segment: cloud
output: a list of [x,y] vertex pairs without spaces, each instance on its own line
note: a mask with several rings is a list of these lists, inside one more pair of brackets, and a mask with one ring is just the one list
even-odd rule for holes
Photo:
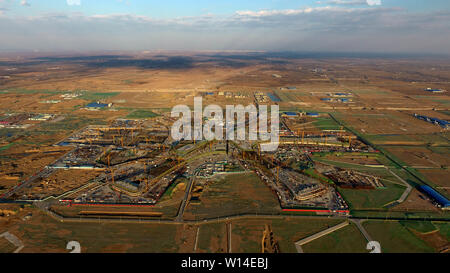
[[77,5],[77,6],[81,5],[81,0],[67,0],[67,4],[70,6],[72,6]]
[[381,0],[367,0],[367,4],[371,6],[377,5],[381,5]]
[[30,6],[29,2],[26,0],[21,0],[20,4],[23,6]]
[[130,14],[86,15],[82,13],[52,13],[23,17],[0,17],[0,25],[7,25],[9,28],[0,28],[0,37],[6,37],[0,45],[0,50],[23,50],[38,49],[42,51],[49,50],[146,50],[151,49],[196,50],[268,50],[323,51],[425,52],[450,53],[450,11],[428,12],[409,12],[402,9],[376,6],[366,7],[334,6],[281,10],[251,10],[241,11],[228,15],[208,15],[162,19]]
[[381,5],[381,0],[328,0],[326,1],[316,1],[317,4],[321,4],[340,5],[367,5],[372,6]]
[[330,0],[326,1],[318,1],[315,3],[320,4],[324,4],[341,5],[363,5],[367,4],[367,1],[365,0]]

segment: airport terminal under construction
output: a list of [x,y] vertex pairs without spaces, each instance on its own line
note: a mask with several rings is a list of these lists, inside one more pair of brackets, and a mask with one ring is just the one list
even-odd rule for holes
[[[343,126],[336,124],[331,115],[325,113],[285,111],[280,114],[280,134],[277,151],[264,153],[265,141],[206,141],[186,140],[176,141],[171,138],[171,126],[174,121],[169,112],[147,119],[132,119],[120,118],[109,121],[107,125],[88,125],[55,143],[54,147],[68,149],[63,155],[37,173],[4,192],[0,198],[24,202],[43,202],[47,207],[62,206],[99,206],[96,211],[78,210],[78,217],[106,217],[182,218],[185,209],[191,206],[200,206],[206,198],[204,192],[213,186],[212,181],[234,174],[254,173],[272,193],[282,211],[309,211],[348,216],[350,211],[348,202],[341,193],[342,189],[375,191],[386,188],[384,178],[361,171],[327,165],[326,161],[317,160],[317,156],[340,154],[361,155],[366,158],[379,156],[379,151]],[[166,215],[163,209],[154,209],[151,213],[119,212],[108,210],[108,206],[131,206],[163,207],[175,189],[186,192],[180,203],[173,201],[177,214]],[[273,96],[257,91],[253,96],[256,104],[273,100]],[[352,93],[331,93],[330,98],[350,97]],[[333,124],[332,128],[322,128],[313,124]],[[372,167],[386,167],[378,163],[362,165]],[[245,128],[248,133],[249,127],[246,122]]]

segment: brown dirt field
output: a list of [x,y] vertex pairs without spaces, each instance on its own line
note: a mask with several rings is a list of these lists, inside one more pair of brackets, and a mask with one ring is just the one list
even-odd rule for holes
[[17,185],[18,183],[18,179],[16,180],[9,180],[0,178],[0,194],[2,191],[6,191],[6,190],[11,188]]
[[435,249],[439,252],[448,253],[450,250],[450,244],[446,238],[440,234],[439,230],[437,230],[432,232],[424,234],[419,232],[413,231],[416,236],[423,240],[429,245]]
[[179,247],[179,252],[186,253],[193,253],[196,235],[197,230],[198,226],[192,225],[181,225],[177,227],[177,231],[175,241],[180,242]]
[[3,237],[1,238],[0,239],[0,253],[12,253],[18,248],[15,246],[5,238]]
[[345,111],[340,111],[338,117],[344,121],[344,123],[364,134],[382,135],[397,134],[401,135],[408,134],[420,134],[441,132],[442,128],[439,126],[419,120],[410,115],[398,111],[380,110],[376,111],[372,110],[361,111],[359,110],[349,110]]
[[364,156],[350,156],[352,155],[346,156],[333,156],[329,155],[325,158],[328,160],[340,162],[356,164],[365,165],[376,165],[381,164],[374,158],[372,158]]
[[30,189],[24,190],[18,193],[20,195],[25,194],[29,196],[56,196],[62,194],[67,191],[72,190],[84,185],[99,175],[99,172],[92,171],[78,170],[58,170],[50,176],[36,184]]
[[210,89],[215,88],[228,78],[240,73],[245,73],[248,69],[237,69],[222,67],[217,67],[214,69],[199,67],[195,67],[187,69],[175,69],[171,70],[163,69],[139,69],[131,67],[96,69],[90,69],[84,72],[80,70],[71,73],[67,73],[72,68],[68,65],[57,73],[49,73],[48,79],[42,79],[38,82],[33,82],[32,88],[30,81],[42,74],[38,72],[34,72],[25,74],[16,74],[14,78],[14,86],[29,87],[34,89],[69,90],[75,90],[79,89],[97,91],[102,91],[106,90],[124,92],[147,91],[188,91],[196,88],[205,89]]
[[170,108],[176,105],[181,104],[193,104],[193,99],[195,92],[123,92],[113,98],[113,102],[117,102],[116,107],[147,108]]
[[439,187],[443,187],[444,188],[438,190],[441,192],[446,192],[448,197],[449,195],[450,197],[450,179],[449,181],[450,174],[450,170],[446,169],[447,170],[441,170],[435,169],[437,170],[419,170],[420,174],[421,173],[428,179]]
[[15,160],[4,160],[0,166],[0,173],[7,174],[13,173],[18,174],[21,178],[23,180],[39,172],[46,166],[50,164],[65,154],[70,148],[54,149],[58,152],[46,154],[38,153],[25,154],[25,156],[21,155],[18,156],[18,154],[26,153],[24,152],[34,146],[19,145],[15,145],[2,154],[5,156],[11,156]]
[[390,146],[384,148],[391,153],[410,166],[414,167],[415,166],[421,166],[428,167],[439,168],[443,165],[444,166],[450,166],[450,157],[440,154],[434,153],[425,147],[412,146],[408,147],[400,147]]
[[199,228],[199,235],[197,249],[197,253],[226,253],[228,249],[227,248],[228,243],[227,242],[228,238],[227,229],[227,223],[221,222],[219,223],[210,223],[198,226]]
[[126,253],[128,252],[126,251],[134,246],[131,244],[114,244],[103,248],[102,251],[104,253]]
[[404,202],[399,205],[394,207],[392,210],[395,211],[431,211],[438,212],[441,211],[437,208],[430,202],[419,197],[425,195],[415,189],[413,189],[410,194]]

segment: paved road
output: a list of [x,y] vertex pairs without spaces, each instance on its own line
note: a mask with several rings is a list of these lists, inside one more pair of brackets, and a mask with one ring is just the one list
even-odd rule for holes
[[196,236],[194,244],[194,253],[198,252],[197,251],[198,242],[199,238],[200,226],[198,226],[197,229]]
[[352,219],[349,221],[351,221],[356,225],[368,242],[370,242],[373,240],[367,232],[361,224],[367,220],[356,219]]
[[8,232],[3,232],[5,233],[0,234],[0,238],[4,237],[6,239],[11,243],[17,247],[17,249],[13,252],[15,253],[19,253],[22,249],[24,246],[22,242],[14,235]]
[[401,203],[405,201],[409,194],[412,190],[413,189],[412,186],[403,179],[393,172],[388,168],[386,167],[387,170],[399,180],[404,184],[407,188],[402,195],[397,201],[399,203]]
[[337,225],[322,231],[312,235],[299,241],[295,243],[296,248],[298,253],[303,253],[303,250],[301,246],[313,241],[324,236],[336,231],[340,229],[349,225],[349,222],[347,221],[344,222]]

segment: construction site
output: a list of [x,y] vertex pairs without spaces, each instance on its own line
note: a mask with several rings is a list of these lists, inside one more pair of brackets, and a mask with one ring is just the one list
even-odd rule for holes
[[356,171],[350,170],[343,170],[337,168],[336,170],[324,173],[324,175],[331,179],[334,183],[343,188],[366,189],[372,189],[383,188],[384,186],[379,177],[361,173]]
[[26,129],[40,122],[53,120],[57,116],[53,114],[46,114],[38,113],[40,114],[28,113],[10,113],[0,116],[0,128],[15,129]]

